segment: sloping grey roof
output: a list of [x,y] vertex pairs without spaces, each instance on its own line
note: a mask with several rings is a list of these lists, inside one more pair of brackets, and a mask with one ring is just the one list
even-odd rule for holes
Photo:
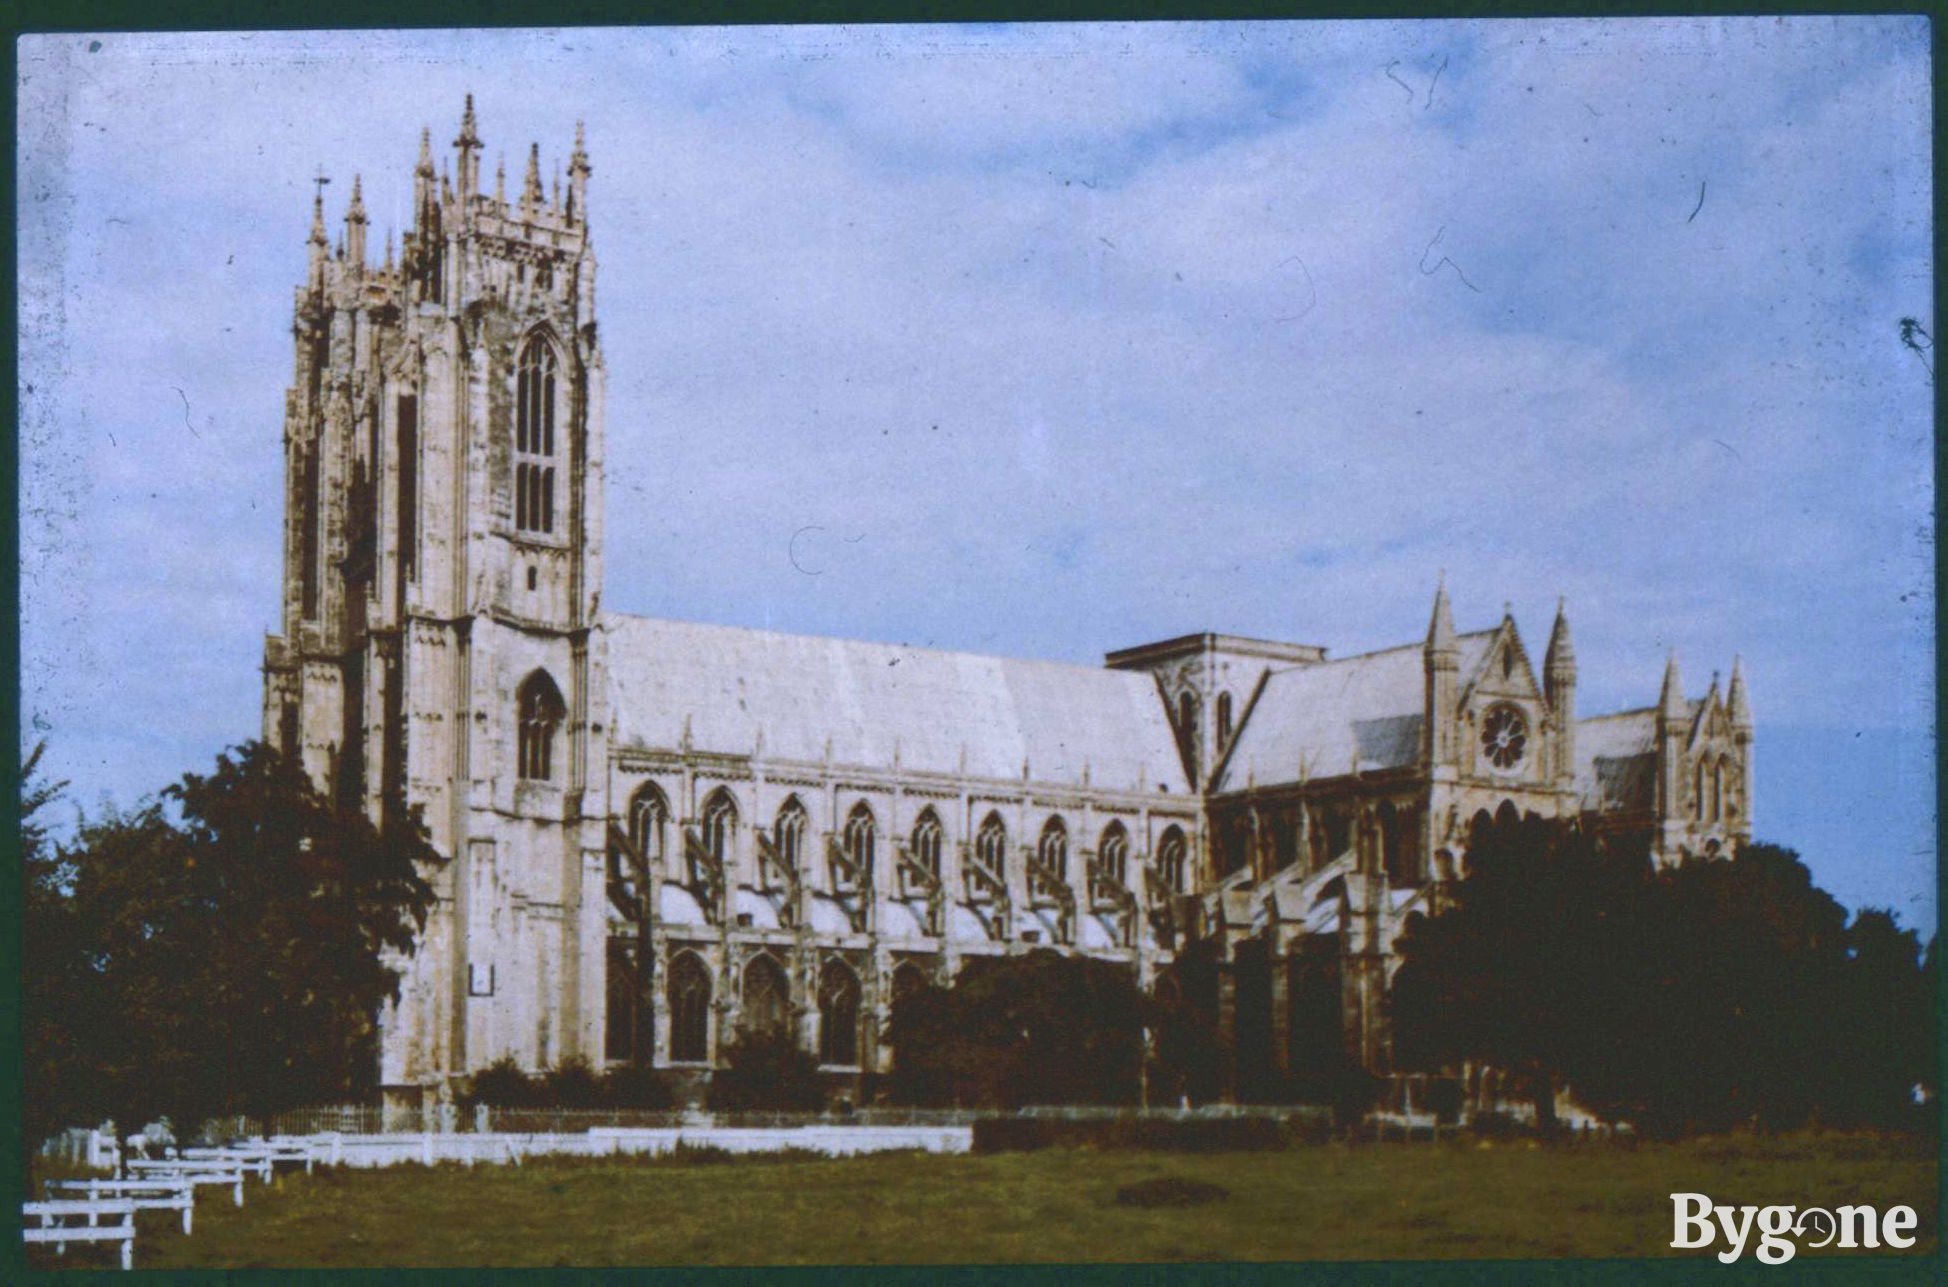
[[[1425,698],[1424,648],[1415,644],[1272,673],[1253,708],[1231,755],[1221,790],[1298,780],[1302,762],[1309,777],[1332,777],[1363,769],[1396,767],[1414,763],[1420,754]],[[1460,674],[1465,677],[1478,667],[1498,632],[1491,630],[1458,636]]]
[[1646,708],[1578,721],[1576,740],[1576,789],[1586,809],[1613,810],[1652,807],[1655,793],[1655,708]]
[[682,746],[686,718],[697,751],[750,755],[761,737],[765,756],[818,762],[828,747],[834,764],[881,767],[906,769],[1020,780],[1025,762],[1034,782],[1080,786],[1086,765],[1090,783],[1103,788],[1187,790],[1180,758],[1153,678],[1141,673],[604,613],[612,705],[612,741],[619,748],[672,749]]

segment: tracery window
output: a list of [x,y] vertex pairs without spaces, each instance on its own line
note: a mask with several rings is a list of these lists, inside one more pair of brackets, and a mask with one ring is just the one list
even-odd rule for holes
[[804,841],[808,825],[807,814],[801,801],[793,794],[780,809],[773,826],[772,845],[778,861],[785,866],[786,871],[773,873],[768,862],[761,864],[760,880],[764,888],[776,888],[785,882],[786,872],[793,874],[801,872]]
[[[729,792],[720,788],[706,801],[701,820],[701,838],[705,851],[720,868],[728,868],[735,856],[735,833],[738,817],[737,805]],[[690,875],[693,882],[701,882],[701,874],[694,871]]]
[[[915,824],[909,841],[909,855],[915,864],[930,874],[937,883],[940,878],[942,869],[941,857],[943,841],[943,829],[935,812],[930,807],[923,810]],[[909,887],[903,877],[903,893],[919,892]]]
[[565,715],[565,704],[557,687],[544,671],[536,671],[523,682],[517,693],[517,773],[523,780],[546,781],[552,778],[555,735]]
[[844,828],[842,846],[845,856],[852,866],[851,875],[837,869],[832,873],[833,889],[849,891],[855,888],[870,885],[876,837],[876,827],[870,808],[862,801],[851,810]]
[[1156,864],[1158,878],[1168,890],[1174,893],[1183,893],[1187,850],[1186,840],[1182,831],[1174,825],[1165,830],[1158,845]]
[[556,437],[555,432],[557,363],[553,347],[540,335],[531,337],[521,351],[517,369],[515,421],[515,526],[518,531],[548,534],[555,530]]
[[694,953],[681,952],[672,960],[667,988],[670,1010],[670,1059],[681,1062],[700,1062],[708,1059],[712,986],[708,970]]
[[903,998],[924,991],[930,984],[930,980],[925,970],[913,961],[907,959],[896,966],[893,972],[891,989],[893,998],[896,1003]]
[[1098,846],[1096,861],[1097,870],[1103,880],[1119,886],[1125,885],[1127,881],[1128,855],[1128,839],[1126,830],[1121,822],[1113,821],[1105,829]]
[[647,863],[654,867],[662,862],[666,853],[666,827],[669,816],[667,799],[655,783],[644,783],[631,799],[627,817],[627,835]]
[[[1044,826],[1037,844],[1037,858],[1040,866],[1052,879],[1067,880],[1068,839],[1065,826],[1059,817],[1051,817]],[[1056,895],[1055,887],[1040,876],[1031,873],[1028,883],[1030,902],[1046,899],[1054,899]]]
[[787,1035],[789,1031],[789,986],[782,967],[769,955],[760,954],[752,959],[746,967],[743,975],[741,1031],[749,1036],[774,1036]]
[[842,962],[833,960],[826,963],[820,975],[818,1001],[820,1017],[819,1063],[830,1066],[858,1066],[860,1046],[861,988],[857,975]]
[[[997,882],[1005,887],[1007,866],[1006,862],[1007,836],[1005,825],[996,813],[990,812],[978,828],[974,850],[975,862]],[[979,886],[973,892],[980,893]]]
[[1484,756],[1495,769],[1512,770],[1523,762],[1528,736],[1526,721],[1518,708],[1510,705],[1500,705],[1490,709],[1483,719],[1480,739]]

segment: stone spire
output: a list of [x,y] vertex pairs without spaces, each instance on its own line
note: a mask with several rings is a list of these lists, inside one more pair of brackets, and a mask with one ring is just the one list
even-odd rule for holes
[[543,195],[539,169],[538,150],[538,143],[531,143],[530,154],[528,159],[521,197],[521,209],[524,216],[529,218],[543,202]]
[[366,251],[367,215],[362,199],[361,177],[355,173],[351,196],[346,216],[346,257],[351,264],[360,269],[364,268]]
[[1566,614],[1566,600],[1559,598],[1558,607],[1544,662],[1544,680],[1545,694],[1555,726],[1556,771],[1561,784],[1567,787],[1573,778],[1576,765],[1575,751],[1576,727],[1575,703],[1577,671],[1571,634]]
[[328,244],[328,240],[322,198],[322,185],[329,180],[320,179],[314,194],[314,205],[313,218],[308,240],[309,244],[322,248]]
[[586,220],[587,181],[591,170],[585,147],[584,123],[577,121],[574,146],[569,163],[569,188],[567,218],[570,223]]
[[432,156],[430,128],[422,126],[419,153],[414,172],[414,214],[411,232],[420,239],[430,239],[437,222],[438,191],[436,186],[437,176]]
[[1431,770],[1451,763],[1456,754],[1457,740],[1459,651],[1443,571],[1438,583],[1423,656],[1425,685],[1423,717],[1422,758]]
[[1677,656],[1674,648],[1669,655],[1663,679],[1658,708],[1660,714],[1672,718],[1681,718],[1684,713],[1684,700]]
[[1743,677],[1741,659],[1735,656],[1732,668],[1727,697],[1728,713],[1734,729],[1743,732],[1749,732],[1753,726],[1746,687]]
[[457,183],[463,211],[471,208],[472,200],[479,190],[478,155],[481,143],[478,133],[472,95],[466,95],[460,132],[454,141],[454,147],[459,151]]
[[1552,691],[1557,685],[1557,677],[1564,677],[1573,683],[1576,676],[1576,663],[1570,629],[1566,614],[1566,600],[1559,598],[1558,608],[1545,658],[1545,679]]
[[1438,583],[1429,629],[1426,640],[1426,647],[1429,652],[1452,652],[1458,648],[1452,618],[1450,603],[1445,587],[1444,572]]
[[497,158],[497,165],[494,190],[494,200],[497,207],[505,207],[505,167],[504,152]]

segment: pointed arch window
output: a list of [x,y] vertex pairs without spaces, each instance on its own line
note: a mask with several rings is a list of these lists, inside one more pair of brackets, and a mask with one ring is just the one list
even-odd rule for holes
[[897,965],[892,973],[891,994],[896,1004],[902,999],[925,991],[932,984],[927,972],[913,960],[906,960]]
[[1182,830],[1173,825],[1165,829],[1158,846],[1156,864],[1158,878],[1169,892],[1176,894],[1184,892],[1184,884],[1187,850],[1186,841]]
[[791,795],[779,810],[773,826],[772,847],[777,862],[783,865],[784,871],[774,872],[769,861],[761,864],[760,878],[764,888],[772,889],[788,883],[788,875],[801,872],[805,836],[808,828],[808,818],[804,806],[796,795]]
[[873,868],[876,826],[871,810],[864,802],[860,802],[849,812],[843,832],[842,849],[850,869],[836,863],[831,874],[834,891],[849,892],[870,885]]
[[653,867],[660,865],[666,855],[666,831],[669,815],[667,799],[655,783],[645,783],[631,798],[627,819],[627,835],[646,862]]
[[783,969],[772,956],[761,954],[752,959],[743,973],[741,1028],[743,1035],[755,1037],[774,1037],[788,1035],[790,1023],[789,985]]
[[861,986],[857,975],[843,962],[833,960],[826,963],[820,975],[818,998],[820,1020],[819,1043],[819,1063],[829,1066],[854,1067],[860,1063]]
[[1028,887],[1031,902],[1056,899],[1056,890],[1050,880],[1067,880],[1068,838],[1065,825],[1059,817],[1051,817],[1045,824],[1038,841],[1036,850],[1038,863],[1041,869],[1048,873],[1048,879],[1031,874]]
[[[728,868],[735,856],[735,833],[738,820],[738,808],[728,791],[720,788],[709,797],[703,810],[701,822],[701,838],[707,854],[719,868]],[[702,874],[692,871],[692,882],[699,882]]]
[[1127,887],[1129,845],[1127,832],[1121,821],[1112,821],[1105,829],[1099,841],[1094,863],[1095,883],[1098,887],[1095,901],[1100,904],[1114,903],[1113,890]]
[[1216,705],[1217,728],[1216,733],[1219,750],[1229,745],[1233,730],[1233,696],[1228,690],[1219,694]]
[[522,780],[547,781],[552,779],[556,733],[565,715],[565,704],[557,687],[545,672],[536,671],[523,682],[517,693],[517,774]]
[[709,972],[697,956],[689,952],[681,952],[673,959],[669,973],[668,996],[670,1011],[670,1059],[679,1062],[702,1062],[708,1060],[712,988]]
[[522,348],[517,367],[515,420],[514,512],[517,531],[547,534],[555,532],[557,359],[553,347],[542,335],[534,335]]
[[[936,812],[930,807],[923,810],[915,824],[910,838],[909,854],[915,864],[930,874],[936,883],[940,879],[942,867],[941,858],[944,833]],[[920,892],[910,886],[903,875],[902,888],[904,895]]]
[[[975,864],[984,872],[996,888],[1006,889],[1006,871],[1007,833],[1005,825],[997,813],[990,812],[983,821],[977,832],[973,855]],[[991,890],[983,884],[969,880],[969,896],[977,901],[984,901],[992,896]]]

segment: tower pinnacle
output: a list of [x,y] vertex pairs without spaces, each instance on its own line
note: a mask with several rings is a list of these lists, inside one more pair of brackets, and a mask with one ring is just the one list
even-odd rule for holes
[[1566,600],[1559,598],[1558,608],[1545,659],[1545,670],[1552,672],[1566,671],[1573,674],[1575,667],[1575,657],[1569,624],[1566,615]]
[[1449,600],[1445,586],[1445,576],[1443,572],[1438,583],[1426,644],[1427,651],[1450,652],[1457,647]]
[[586,150],[583,122],[577,121],[574,146],[569,163],[569,187],[566,209],[567,220],[571,223],[586,222],[587,183],[591,170]]
[[1659,706],[1660,713],[1667,716],[1681,716],[1684,712],[1684,701],[1676,652],[1674,648],[1669,655],[1660,693]]
[[1753,726],[1746,686],[1743,678],[1741,658],[1735,656],[1732,668],[1727,697],[1728,712],[1734,729],[1738,731],[1749,732]]
[[524,214],[531,213],[542,204],[543,198],[539,168],[538,143],[531,143],[521,197],[521,207]]
[[345,233],[346,255],[350,263],[360,268],[364,267],[366,250],[367,216],[363,203],[361,177],[355,173],[351,196],[346,216],[346,229]]

